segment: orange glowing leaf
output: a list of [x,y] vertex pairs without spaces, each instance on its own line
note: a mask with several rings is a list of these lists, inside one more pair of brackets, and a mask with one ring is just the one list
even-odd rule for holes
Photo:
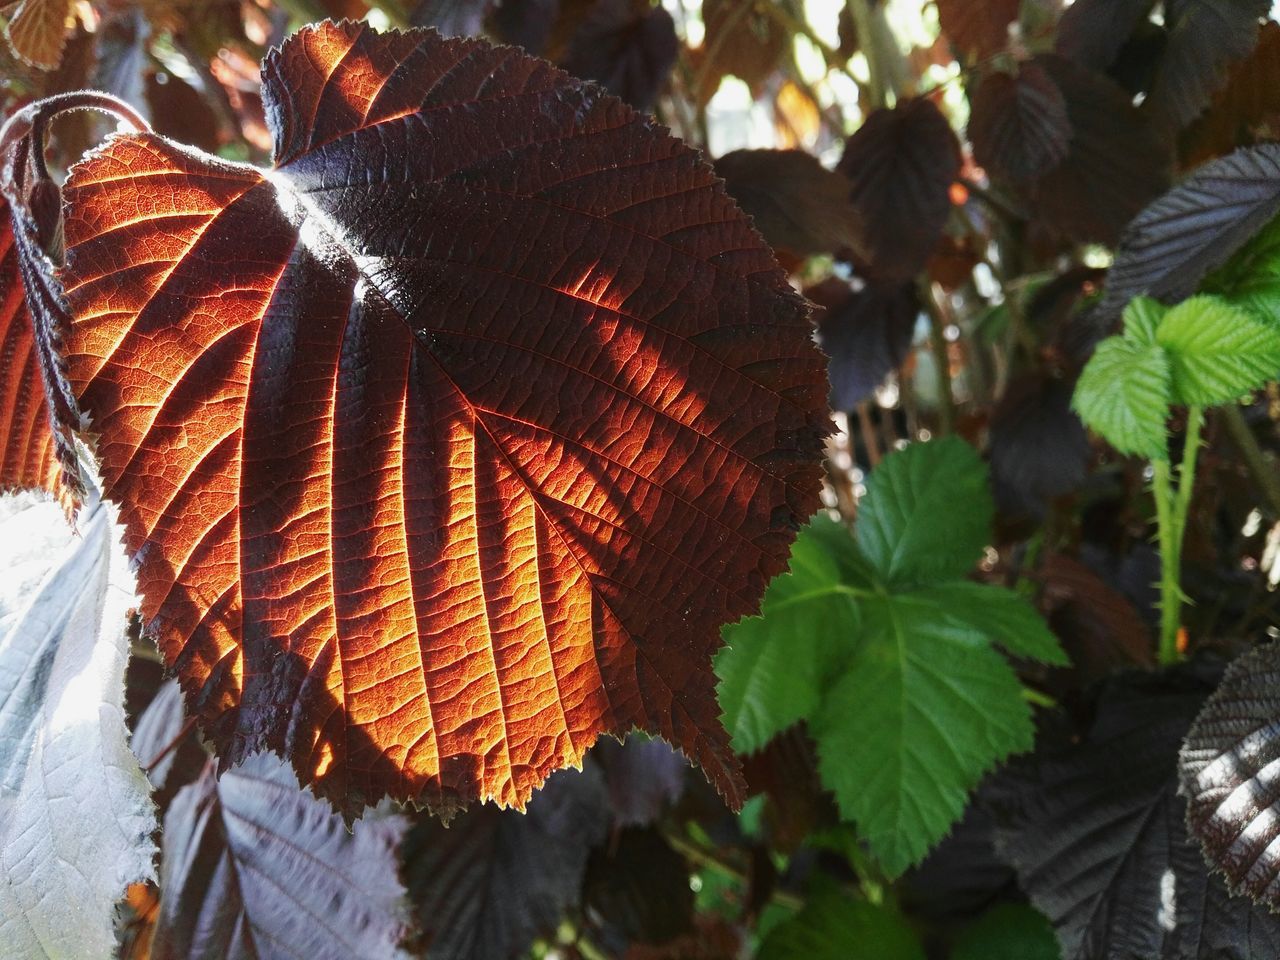
[[41,489],[60,496],[62,489],[36,339],[24,297],[20,273],[18,248],[8,205],[0,199],[0,398],[0,490]]
[[619,101],[515,50],[423,31],[377,34],[363,25],[327,23],[301,31],[265,60],[263,95],[276,144],[272,171],[226,162],[149,134],[118,136],[74,171],[67,185],[69,376],[92,423],[108,493],[121,503],[151,631],[226,763],[266,747],[286,754],[305,782],[349,807],[389,794],[447,808],[480,797],[519,807],[552,770],[578,762],[599,735],[640,727],[678,744],[736,806],[743,781],[719,721],[710,662],[723,623],[756,609],[766,582],[784,567],[795,527],[817,508],[826,385],[804,307],[770,254],[698,155]]

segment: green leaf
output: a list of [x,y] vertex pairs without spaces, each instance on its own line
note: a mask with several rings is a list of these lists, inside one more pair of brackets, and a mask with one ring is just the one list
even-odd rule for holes
[[1061,954],[1056,935],[1048,919],[1038,911],[1024,904],[1006,903],[992,908],[958,935],[950,960],[1060,960]]
[[904,598],[914,603],[932,606],[938,620],[952,620],[984,635],[1013,655],[1056,666],[1067,666],[1070,662],[1054,635],[1038,612],[1027,599],[1006,588],[966,581],[955,581],[926,587],[912,592]]
[[1031,717],[1016,676],[1006,660],[992,648],[985,633],[956,617],[939,617],[937,597],[927,592],[863,600],[863,637],[842,678],[825,698],[811,726],[818,747],[820,771],[825,784],[834,791],[842,815],[855,821],[870,848],[886,870],[896,876],[920,859],[962,813],[970,791],[989,768],[1011,753],[1029,749],[1034,741]]
[[757,954],[758,960],[925,960],[925,954],[917,938],[901,917],[885,908],[865,902],[848,899],[833,891],[823,891],[812,898],[802,911],[794,917],[772,928]]
[[1119,337],[1111,337],[1100,343],[1079,378],[1072,405],[1085,424],[1099,434],[1119,452],[1156,460],[1168,459],[1165,422],[1172,397],[1170,361],[1162,347],[1145,345]]
[[1275,219],[1257,234],[1224,266],[1206,278],[1202,287],[1205,292],[1219,295],[1271,322],[1280,322],[1280,219]]
[[860,505],[856,531],[861,552],[889,586],[907,586],[961,577],[975,565],[989,541],[994,508],[985,466],[972,446],[954,437],[913,444],[885,459],[868,480],[866,496]]
[[852,649],[860,629],[861,618],[856,600],[861,589],[848,583],[861,565],[852,537],[842,526],[820,514],[800,533],[792,552],[789,571],[773,580],[765,595],[760,616],[747,618],[724,628],[726,647],[716,656],[715,669],[720,678],[718,693],[724,722],[736,751],[749,754],[763,748],[773,736],[816,711],[826,681],[839,669],[842,653]]
[[1215,296],[1196,296],[1176,306],[1163,318],[1157,331],[1157,341],[1169,355],[1172,374],[1172,395],[1176,403],[1207,406],[1235,401],[1241,395],[1275,378],[1280,371],[1280,328]]
[[1126,307],[1123,314],[1123,334],[1125,339],[1144,346],[1153,346],[1156,342],[1156,331],[1160,322],[1169,309],[1158,301],[1148,297],[1135,297]]

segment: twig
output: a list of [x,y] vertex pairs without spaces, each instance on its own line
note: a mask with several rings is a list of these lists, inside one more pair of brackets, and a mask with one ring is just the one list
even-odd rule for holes
[[1224,424],[1227,433],[1241,455],[1252,480],[1256,483],[1265,498],[1273,517],[1280,517],[1280,480],[1275,467],[1268,463],[1264,453],[1238,406],[1232,404],[1221,407],[1218,414]]

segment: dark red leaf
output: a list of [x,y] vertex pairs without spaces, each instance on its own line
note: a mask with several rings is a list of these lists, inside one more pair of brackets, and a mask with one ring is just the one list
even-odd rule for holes
[[870,396],[889,374],[901,366],[907,358],[920,310],[914,288],[909,285],[889,286],[867,284],[855,289],[834,277],[817,287],[806,290],[806,295],[824,307],[817,315],[819,342],[829,358],[830,404],[833,409],[849,412]]
[[1112,81],[1051,53],[1035,58],[1062,93],[1073,133],[1066,159],[1040,179],[1034,190],[1036,209],[1048,227],[1077,242],[1114,243],[1130,220],[1168,186],[1172,151],[1132,103],[1132,98]]
[[1070,407],[1074,383],[1033,374],[1012,381],[992,411],[989,432],[992,481],[998,501],[1004,509],[1042,516],[1049,500],[1075,490],[1084,482],[1090,448],[1084,426]]
[[1230,152],[1238,147],[1251,145],[1280,131],[1280,24],[1270,20],[1263,26],[1253,53],[1231,69],[1226,86],[1218,92],[1211,105],[1187,132],[1184,142],[1188,145],[1187,162],[1193,165]]
[[[0,466],[0,485],[41,487],[55,494],[73,514],[85,492],[73,432],[81,426],[81,416],[66,374],[62,345],[71,327],[65,299],[44,246],[61,253],[63,229],[56,188],[35,170],[30,110],[24,110],[4,125],[0,149],[0,299],[0,315],[7,346],[14,350],[0,357],[0,370],[13,376],[7,382],[12,404],[5,413],[9,420],[2,436],[4,451]],[[37,413],[44,414],[43,426],[37,425]],[[57,467],[49,471],[49,458]],[[43,405],[36,397],[43,393]]]
[[180,142],[190,144],[205,150],[216,150],[223,142],[220,120],[204,94],[178,76],[163,71],[149,70],[145,77],[146,100],[150,106],[155,131]]
[[1008,43],[1009,25],[1018,19],[1021,0],[936,0],[941,30],[951,41],[963,61],[971,61],[988,57],[1005,49]]
[[667,807],[678,801],[683,793],[690,764],[664,741],[631,736],[622,744],[607,739],[598,745],[594,754],[604,772],[614,823],[623,827],[648,825],[657,820]]
[[1169,39],[1153,88],[1144,106],[1163,124],[1175,129],[1183,128],[1198,116],[1209,103],[1214,93],[1224,85],[1229,64],[1249,55],[1257,41],[1260,22],[1271,10],[1271,0],[1167,0],[1164,6]]
[[631,943],[663,944],[690,932],[693,927],[694,896],[689,884],[689,868],[685,860],[656,829],[628,828],[617,833],[606,846],[592,852],[584,883],[584,903],[592,923],[593,937],[613,956],[621,955]]
[[1146,18],[1155,0],[1075,0],[1064,12],[1059,24],[1055,48],[1058,53],[1086,68],[1100,71],[1109,68],[1140,22]]
[[990,171],[1016,181],[1033,180],[1056,167],[1067,157],[1072,134],[1066,102],[1058,86],[1038,63],[1028,62],[1022,65],[1016,76],[997,71],[984,77],[973,97],[968,132],[976,161]]
[[1059,553],[1045,557],[1035,575],[1041,586],[1041,603],[1051,627],[1062,643],[1075,670],[1087,681],[1098,680],[1123,667],[1153,665],[1153,644],[1150,629],[1132,601],[1080,561]]
[[606,794],[598,770],[588,764],[581,773],[563,771],[551,778],[523,815],[486,806],[467,811],[445,827],[432,817],[423,817],[410,831],[403,847],[403,873],[422,935],[427,960],[511,960],[525,955],[535,937],[553,933],[567,908],[579,899],[590,848],[604,839],[609,817]]
[[741,799],[741,778],[719,721],[710,662],[722,623],[755,609],[766,582],[784,566],[795,528],[816,508],[826,412],[822,364],[802,300],[698,155],[620,102],[516,51],[421,31],[380,35],[351,22],[304,29],[267,59],[263,91],[277,143],[273,171],[232,164],[145,134],[114,138],[68,180],[68,295],[77,320],[68,352],[71,376],[93,421],[106,489],[121,505],[151,632],[225,759],[266,747],[286,753],[304,781],[351,805],[389,793],[446,807],[481,797],[520,807],[551,770],[578,762],[599,735],[639,728],[668,739],[700,764],[733,805]]
[[342,818],[299,786],[293,773],[276,756],[261,753],[215,778],[212,770],[177,794],[165,818],[161,866],[161,903],[151,960],[263,960],[267,958],[305,957],[309,960],[395,960],[399,943],[409,932],[403,889],[397,875],[397,850],[407,826],[402,817],[372,810],[348,832]]
[[641,111],[651,111],[676,62],[680,46],[672,17],[661,7],[652,6],[645,0],[598,0],[590,15],[578,26],[571,39],[562,66],[576,76],[601,83],[608,91]]
[[494,36],[505,43],[516,45],[535,55],[541,55],[547,52],[547,48],[560,13],[561,0],[498,0],[489,17],[489,27]]
[[801,258],[820,253],[837,253],[853,248],[858,242],[854,210],[849,200],[850,184],[841,174],[825,169],[815,157],[801,150],[759,150],[734,150],[715,161],[715,172],[725,180],[725,189],[751,217],[754,225],[774,249]]
[[895,108],[874,111],[848,141],[837,169],[850,181],[860,240],[857,251],[866,258],[865,268],[870,278],[890,282],[903,282],[919,272],[932,254],[951,210],[950,187],[960,172],[961,158],[960,145],[946,118],[931,100],[920,98],[901,101]]
[[694,93],[703,104],[715,94],[724,76],[730,74],[739,78],[755,93],[761,91],[764,84],[776,71],[792,40],[791,34],[764,8],[764,3],[786,3],[790,0],[702,0],[702,16],[705,26],[705,38],[699,52],[698,75],[706,83]]
[[18,255],[8,206],[0,200],[0,379],[4,392],[4,402],[0,406],[0,489],[42,489],[55,493],[59,474],[34,333],[24,299],[18,264]]

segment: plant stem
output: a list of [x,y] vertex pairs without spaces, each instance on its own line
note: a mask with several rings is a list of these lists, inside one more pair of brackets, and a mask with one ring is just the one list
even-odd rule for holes
[[[698,867],[714,871],[744,884],[749,883],[749,878],[745,872],[727,861],[717,852],[709,850],[677,833],[667,832],[665,837],[675,850]],[[804,899],[792,893],[775,888],[771,895],[773,900],[798,911],[804,907]]]
[[1204,423],[1204,411],[1202,407],[1193,406],[1188,409],[1188,413],[1182,461],[1179,468],[1177,499],[1174,506],[1174,521],[1177,540],[1175,546],[1180,559],[1183,543],[1193,490],[1199,449],[1201,445],[1201,436]]
[[1280,476],[1268,461],[1238,405],[1229,404],[1220,408],[1218,415],[1232,441],[1241,455],[1251,477],[1265,497],[1273,517],[1280,517]]
[[1153,490],[1156,505],[1161,574],[1160,594],[1161,622],[1158,659],[1161,664],[1172,664],[1178,661],[1177,639],[1180,617],[1181,593],[1179,582],[1180,576],[1180,559],[1175,549],[1176,536],[1173,527],[1173,493],[1170,464],[1164,460],[1155,460],[1153,464],[1154,473]]
[[947,322],[934,292],[932,283],[926,278],[921,278],[919,285],[922,300],[930,320],[929,339],[938,381],[939,422],[940,434],[946,436],[954,433],[955,419],[955,403],[950,371],[950,353],[945,334]]
[[1188,411],[1182,457],[1178,470],[1178,479],[1176,492],[1173,486],[1171,465],[1166,461],[1154,461],[1154,481],[1153,490],[1156,502],[1158,532],[1161,561],[1161,621],[1159,662],[1166,665],[1178,662],[1180,655],[1178,640],[1181,623],[1181,609],[1184,597],[1180,584],[1181,560],[1185,531],[1194,485],[1196,467],[1204,418],[1203,407],[1191,406]]

